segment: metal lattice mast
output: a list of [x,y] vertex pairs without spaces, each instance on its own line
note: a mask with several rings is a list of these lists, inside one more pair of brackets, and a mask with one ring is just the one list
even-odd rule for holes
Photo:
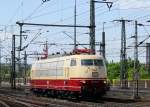
[[127,88],[127,61],[126,46],[126,32],[125,23],[126,21],[125,20],[121,20],[122,25],[121,36],[121,51],[120,58],[121,56],[120,60],[121,66],[120,72],[121,86],[123,88]]
[[27,55],[25,50],[24,55],[24,84],[26,84],[27,80]]
[[92,50],[91,54],[95,54],[95,3],[100,3],[107,4],[107,6],[109,9],[110,11],[111,6],[112,8],[113,2],[104,1],[104,0],[103,1],[91,0],[90,1],[90,49]]
[[[77,22],[76,24],[76,20],[77,16],[76,18],[77,14],[77,10],[76,12],[77,7],[76,4],[76,0],[75,1],[74,14],[74,24],[76,27]],[[77,47],[77,45],[76,42],[77,44],[76,39],[76,28],[75,26],[74,29],[74,51]]]
[[120,59],[120,87],[123,88],[127,88],[128,87],[128,83],[127,85],[128,81],[127,78],[128,80],[127,66],[127,61],[126,46],[126,27],[125,26],[126,22],[130,22],[132,20],[126,20],[122,19],[120,20],[115,20],[113,21],[117,21],[121,22],[122,26],[121,31],[121,44]]
[[91,55],[92,54],[95,54],[95,5],[94,0],[90,0],[90,28],[91,26],[90,31],[90,48],[92,51]]
[[16,59],[15,50],[16,52],[15,47],[15,35],[13,35],[12,40],[12,66],[11,79],[11,88],[15,89],[16,87]]
[[[139,91],[138,87],[139,73],[139,68],[138,55],[138,24],[136,20],[135,22],[135,37],[134,35],[135,39],[134,52],[134,80],[135,86],[134,87],[133,96],[135,99],[140,98],[138,94],[138,89]],[[135,89],[136,87],[136,91],[135,93]]]
[[106,45],[105,40],[105,35],[104,26],[105,22],[103,22],[103,26],[102,39],[102,45],[101,43],[102,50],[102,54],[105,60],[105,57],[106,59],[105,52],[106,51],[105,48],[106,48],[105,45],[106,47],[105,43]]

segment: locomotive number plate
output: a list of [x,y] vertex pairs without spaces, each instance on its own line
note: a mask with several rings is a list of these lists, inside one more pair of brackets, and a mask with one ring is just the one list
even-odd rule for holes
[[92,72],[92,77],[98,77],[98,72]]

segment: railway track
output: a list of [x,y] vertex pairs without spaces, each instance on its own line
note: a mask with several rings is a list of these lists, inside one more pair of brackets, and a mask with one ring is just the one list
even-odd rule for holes
[[7,102],[7,103],[10,102],[13,104],[11,105],[15,105],[12,103],[16,102],[14,103],[18,103],[21,105],[19,106],[13,106],[16,107],[22,107],[23,104],[23,107],[71,107],[69,106],[74,107],[78,106],[81,107],[88,107],[82,104],[76,103],[76,104],[73,102],[68,102],[68,100],[53,99],[51,98],[38,97],[32,96],[27,96],[23,94],[19,94],[19,91],[17,95],[16,93],[17,93],[15,90],[13,94],[12,91],[13,90],[6,90],[8,91],[1,89],[0,90],[0,100],[2,100],[4,102],[8,101]]
[[11,107],[5,102],[0,100],[0,106],[3,107]]
[[42,97],[38,97],[30,95],[26,96],[22,91],[16,91],[7,89],[0,89],[0,105],[3,105],[5,107],[12,107],[14,106],[10,106],[10,104],[14,105],[14,101],[16,105],[14,107],[149,107],[150,103],[150,101],[149,99],[145,100],[136,101],[130,98],[132,97],[127,94],[128,95],[124,95],[127,93],[124,91],[119,91],[121,92],[114,91],[110,92],[105,96],[98,100],[86,99],[81,99],[80,101],[74,100],[62,99],[52,98]]
[[21,97],[20,99],[13,96],[4,94],[0,94],[0,101],[2,102],[0,102],[2,105],[2,107],[44,107],[42,106],[38,106],[40,105],[33,104],[24,100],[23,101]]
[[33,99],[29,98],[27,98],[29,99],[25,98],[13,95],[0,94],[0,101],[2,101],[2,103],[1,104],[5,107],[67,107],[63,105],[62,105],[55,103],[57,104],[52,103],[44,102],[46,101],[42,102],[41,103],[40,98],[37,102],[37,98],[35,101],[35,98],[31,98]]

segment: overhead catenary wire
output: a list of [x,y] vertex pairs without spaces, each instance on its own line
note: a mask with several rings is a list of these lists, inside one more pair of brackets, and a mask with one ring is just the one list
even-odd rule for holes
[[39,10],[41,6],[44,6],[42,5],[46,3],[44,2],[41,3],[33,10],[34,11],[30,13],[27,17],[23,19],[23,22],[28,20]]
[[[113,29],[114,26],[106,26],[106,30]],[[32,21],[32,16],[33,18],[35,14],[31,15],[31,17],[27,20],[30,20],[31,19]],[[96,32],[100,32],[101,28],[100,28],[96,30],[98,31]],[[61,31],[58,33],[56,34],[61,34]],[[116,38],[117,41],[120,41],[118,40],[120,39]],[[65,20],[61,20],[63,21],[67,21],[67,19]],[[50,35],[53,33],[49,32]],[[109,45],[109,41],[108,39],[108,43]],[[113,38],[112,41],[113,43]],[[98,17],[100,17],[99,15]],[[119,1],[120,0],[118,0],[118,1]],[[35,11],[35,13],[36,13],[36,12]],[[79,14],[80,14],[80,13],[79,12]],[[82,14],[82,13],[81,12],[81,14]],[[104,15],[104,14],[103,13],[103,15]],[[68,17],[68,19],[69,19],[69,18]],[[71,20],[71,19],[70,18],[70,20]],[[117,25],[116,24],[116,26],[117,26]],[[63,30],[64,30],[64,29],[63,28]],[[43,36],[44,36],[44,35],[43,34]],[[46,36],[47,36],[47,35],[46,34]],[[63,41],[63,40],[62,39],[62,41]]]
[[12,20],[13,21],[15,17],[18,13],[20,10],[22,6],[22,3],[24,1],[20,0],[22,2],[20,3],[19,4],[19,5],[16,9],[12,16],[10,18],[7,24],[6,23],[6,27],[9,23],[9,26],[11,22],[12,24]]
[[28,44],[23,47],[23,49],[26,49],[31,43],[37,39],[40,34],[40,33],[42,29],[39,29],[39,30],[31,40]]
[[[70,6],[66,7],[60,10],[55,10],[48,12],[42,13],[38,15],[30,17],[30,20],[41,17],[48,15],[50,15],[55,14],[60,12],[58,11],[63,11],[71,9],[73,6]],[[86,5],[84,4],[88,2],[86,2],[80,4],[77,6]],[[84,13],[85,13],[89,12],[87,11],[84,12],[80,14],[77,14],[77,16],[78,16]],[[73,16],[69,17],[66,19],[62,19],[65,20],[75,17]]]

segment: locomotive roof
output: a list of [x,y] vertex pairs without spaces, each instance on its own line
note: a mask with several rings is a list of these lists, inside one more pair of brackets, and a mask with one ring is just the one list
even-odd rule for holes
[[61,58],[64,59],[73,58],[86,59],[91,59],[102,58],[102,56],[98,55],[86,55],[88,54],[84,55],[83,54],[81,55],[73,55],[65,56],[59,55],[58,57],[54,56],[55,57],[50,57],[47,59],[43,59],[35,61],[37,62],[41,62],[50,60],[54,60],[55,59],[60,60]]

